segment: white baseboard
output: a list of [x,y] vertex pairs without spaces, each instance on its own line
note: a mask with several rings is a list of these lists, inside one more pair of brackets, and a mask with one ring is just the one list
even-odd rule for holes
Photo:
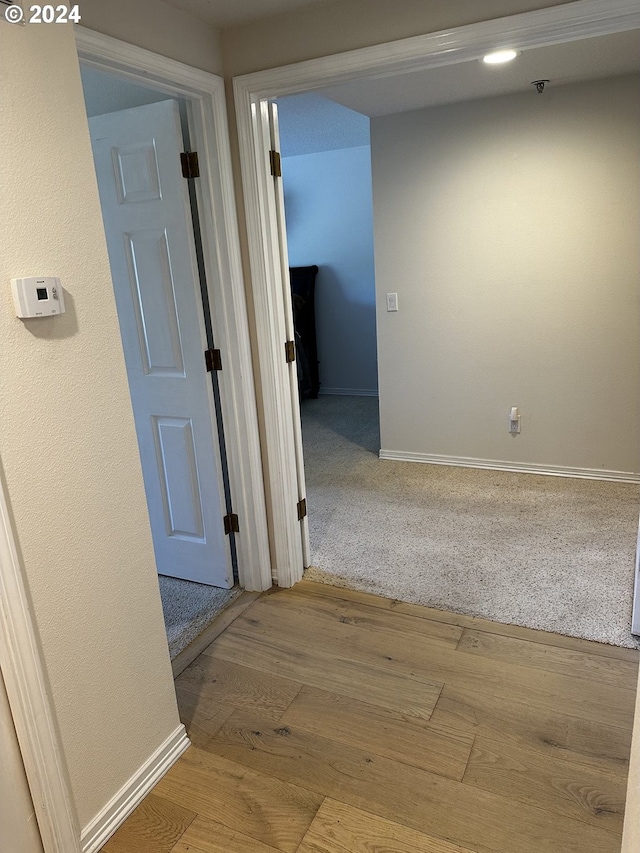
[[517,473],[527,473],[552,476],[621,482],[640,483],[640,474],[636,473],[597,469],[577,468],[562,466],[534,464],[449,456],[421,453],[410,453],[381,449],[379,453],[379,459],[414,462],[430,464],[505,471]]
[[150,757],[84,829],[81,836],[81,845],[82,853],[97,853],[155,785],[190,745],[184,725],[180,725]]
[[356,389],[334,388],[329,388],[322,386],[319,391],[319,395],[333,395],[356,396],[378,397],[378,389]]

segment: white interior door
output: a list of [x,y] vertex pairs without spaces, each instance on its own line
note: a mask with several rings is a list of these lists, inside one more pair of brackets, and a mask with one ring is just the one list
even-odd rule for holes
[[183,149],[178,103],[170,100],[91,118],[89,122],[106,235],[146,493],[158,573],[227,588],[234,584],[230,550],[224,531],[225,499],[212,384],[205,365],[204,352],[207,347],[187,182],[182,176],[180,154]]

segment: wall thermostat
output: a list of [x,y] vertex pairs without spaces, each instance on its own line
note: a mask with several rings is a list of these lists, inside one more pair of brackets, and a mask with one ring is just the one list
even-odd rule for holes
[[65,313],[63,290],[58,277],[28,277],[11,279],[12,292],[16,313],[19,318],[45,317]]

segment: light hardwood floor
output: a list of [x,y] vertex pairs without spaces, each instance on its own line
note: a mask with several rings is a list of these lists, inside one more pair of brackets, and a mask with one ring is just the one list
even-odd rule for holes
[[105,853],[495,853],[619,853],[638,664],[638,652],[466,617],[304,581],[292,589],[265,594],[252,603],[175,681],[181,714],[193,744],[104,848]]

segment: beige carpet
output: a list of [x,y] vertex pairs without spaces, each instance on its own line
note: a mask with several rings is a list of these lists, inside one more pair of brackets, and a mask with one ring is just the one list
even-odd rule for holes
[[312,564],[305,577],[424,605],[623,646],[635,646],[630,631],[634,565],[640,503],[640,486],[635,485],[378,460],[378,415],[376,398],[325,396],[301,401]]
[[244,591],[236,585],[231,589],[223,589],[167,576],[159,575],[158,578],[170,656],[172,660],[182,651],[236,598]]

